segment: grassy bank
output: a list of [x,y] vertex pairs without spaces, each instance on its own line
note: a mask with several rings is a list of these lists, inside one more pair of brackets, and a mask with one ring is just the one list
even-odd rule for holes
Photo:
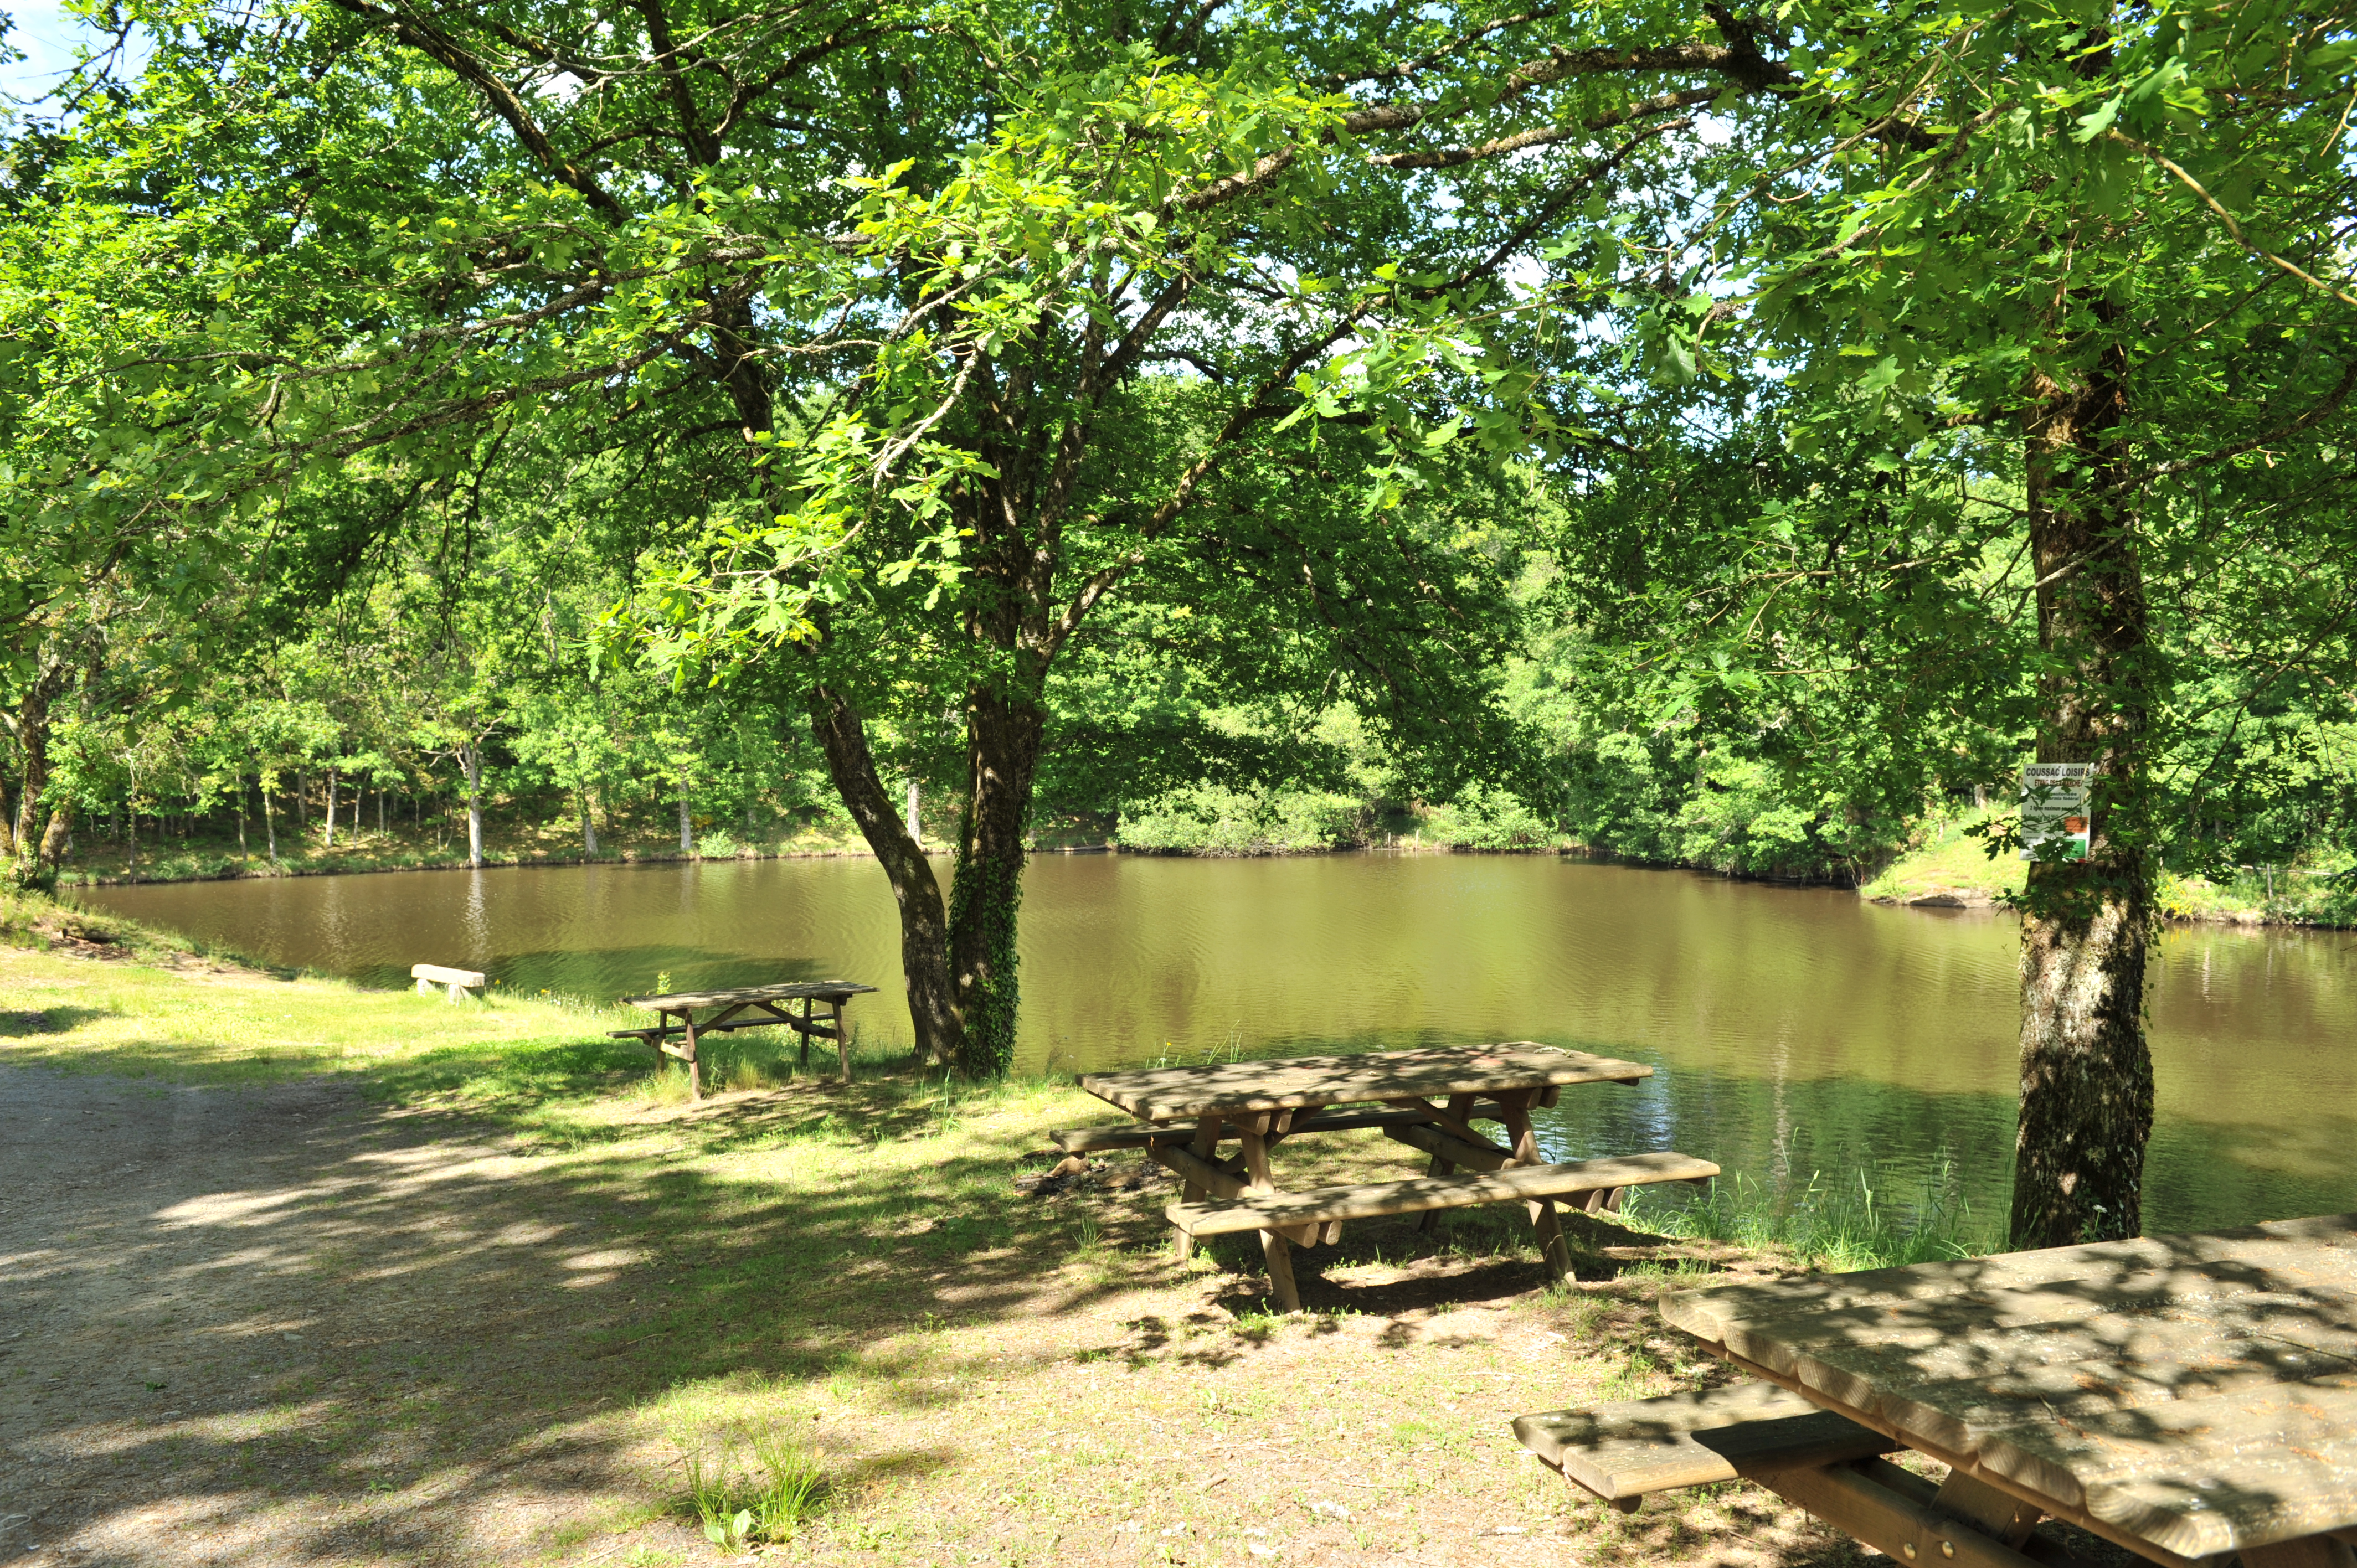
[[[469,1507],[538,1521],[471,1562],[703,1563],[761,1540],[795,1563],[1251,1563],[1391,1553],[1431,1563],[1487,1563],[1538,1546],[1604,1562],[1850,1562],[1854,1552],[1763,1493],[1741,1486],[1665,1497],[1624,1518],[1531,1464],[1506,1426],[1522,1411],[1670,1391],[1727,1376],[1651,1314],[1656,1292],[1714,1274],[1791,1269],[1793,1248],[1743,1219],[1743,1187],[1673,1235],[1571,1215],[1577,1283],[1549,1287],[1518,1210],[1459,1211],[1425,1233],[1405,1219],[1353,1226],[1340,1246],[1300,1255],[1306,1314],[1273,1315],[1256,1245],[1231,1238],[1178,1264],[1159,1211],[1172,1195],[1161,1170],[1128,1155],[1053,1176],[1047,1128],[1113,1119],[1071,1086],[1041,1080],[969,1086],[869,1058],[848,1086],[809,1075],[751,1031],[715,1056],[727,1091],[694,1105],[599,1013],[523,997],[466,1004],[260,972],[130,929],[74,936],[70,913],[19,898],[6,916],[21,945],[0,950],[0,1063],[158,1095],[328,1093],[347,1120],[290,1122],[246,1175],[212,1177],[272,1228],[220,1231],[237,1257],[267,1240],[269,1268],[169,1273],[232,1282],[237,1323],[286,1316],[270,1293],[301,1289],[321,1375],[284,1384],[265,1409],[231,1399],[208,1413],[175,1381],[167,1455],[197,1423],[231,1455],[269,1450],[264,1493],[204,1479],[209,1517],[266,1508],[290,1563],[360,1538],[388,1562]],[[1287,1154],[1287,1178],[1308,1184],[1398,1174],[1401,1154],[1379,1134],[1343,1134]],[[221,1200],[133,1197],[119,1226],[87,1217],[43,1245],[60,1257]],[[137,1381],[91,1386],[70,1420],[121,1423],[118,1448],[160,1418]],[[538,1474],[565,1455],[563,1506],[522,1514],[498,1477]],[[223,1332],[182,1302],[146,1345]],[[1861,1265],[1882,1242],[1857,1228],[1829,1257]],[[156,1485],[193,1497],[199,1473],[165,1465]]]
[[[2224,881],[2163,872],[2157,891],[2164,918],[2177,920],[2342,927],[2357,925],[2357,875],[2335,862],[2277,867],[2243,867]],[[1970,829],[1997,813],[1979,812],[1926,822],[1912,846],[1880,875],[1860,887],[1860,895],[1878,902],[1922,908],[1990,908],[2018,896],[2025,885],[2026,865],[2011,851],[1992,859]]]

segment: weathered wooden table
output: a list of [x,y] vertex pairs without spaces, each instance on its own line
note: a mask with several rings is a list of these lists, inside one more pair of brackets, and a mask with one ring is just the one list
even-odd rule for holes
[[[1589,1209],[1614,1207],[1628,1186],[1714,1177],[1717,1165],[1672,1152],[1553,1165],[1542,1161],[1531,1125],[1533,1107],[1553,1105],[1565,1086],[1600,1082],[1635,1084],[1652,1072],[1643,1065],[1518,1041],[1509,1044],[1141,1069],[1082,1076],[1079,1086],[1146,1123],[1144,1127],[1067,1130],[1053,1135],[1069,1151],[1138,1146],[1185,1180],[1183,1198],[1168,1208],[1182,1259],[1200,1235],[1258,1230],[1277,1301],[1287,1313],[1300,1309],[1289,1247],[1335,1243],[1343,1219],[1418,1212],[1507,1200],[1525,1203],[1549,1269],[1560,1278],[1569,1263],[1554,1206],[1555,1198],[1579,1198]],[[1268,1152],[1289,1137],[1355,1128],[1375,1128],[1433,1156],[1426,1178],[1287,1193],[1276,1189]],[[1510,1146],[1501,1148],[1470,1124],[1478,1119],[1503,1125]],[[1238,1157],[1222,1160],[1218,1146],[1231,1136],[1240,1144]]]
[[1701,1290],[1665,1298],[1662,1316],[1729,1361],[1853,1423],[1954,1466],[1939,1489],[1873,1458],[1760,1475],[1763,1484],[1898,1560],[2015,1568],[2057,1556],[2029,1533],[2041,1515],[2070,1521],[2158,1563],[2182,1564],[2239,1556],[2244,1568],[2357,1568],[2357,1215],[2276,1222],[2234,1230],[2055,1249],[1900,1269]]
[[[622,998],[623,1003],[654,1012],[661,1022],[650,1028],[611,1031],[608,1037],[639,1038],[659,1052],[683,1060],[688,1068],[691,1100],[702,1098],[697,1044],[701,1036],[754,1027],[784,1026],[802,1035],[802,1065],[807,1068],[810,1038],[829,1038],[836,1043],[843,1080],[850,1081],[852,1070],[844,1021],[845,1005],[853,995],[876,991],[874,986],[838,981],[789,983]],[[830,1009],[830,1019],[819,1020],[814,1012],[821,1004]],[[800,1002],[800,1016],[794,1015],[791,1004]],[[694,1016],[698,1011],[709,1011],[700,1023]]]

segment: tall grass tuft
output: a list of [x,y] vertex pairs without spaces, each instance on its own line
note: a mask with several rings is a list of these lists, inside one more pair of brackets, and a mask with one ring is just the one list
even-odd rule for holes
[[[687,1486],[686,1502],[701,1524],[707,1540],[723,1552],[742,1552],[757,1540],[775,1544],[791,1541],[823,1499],[824,1475],[817,1456],[788,1430],[774,1424],[756,1432],[724,1434],[713,1447],[701,1441],[682,1446]],[[751,1465],[740,1467],[740,1445],[749,1449]]]
[[1712,1181],[1702,1201],[1672,1207],[1645,1187],[1629,1191],[1622,1218],[1635,1227],[1677,1239],[1727,1241],[1749,1247],[1782,1246],[1798,1255],[1804,1265],[1842,1273],[1982,1255],[2003,1249],[2004,1236],[1996,1217],[1976,1213],[1955,1190],[1952,1162],[1943,1161],[1938,1171],[1927,1178],[1912,1201],[1895,1206],[1873,1189],[1863,1171],[1851,1182],[1827,1181],[1816,1172],[1801,1189],[1773,1189],[1742,1174]]

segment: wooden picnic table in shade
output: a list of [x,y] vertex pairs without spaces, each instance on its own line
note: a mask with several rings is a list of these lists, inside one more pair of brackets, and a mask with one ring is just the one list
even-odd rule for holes
[[[2069,1521],[2158,1563],[2180,1565],[2239,1556],[2243,1568],[2357,1568],[2357,1214],[1695,1291],[1666,1297],[1661,1314],[1729,1362],[1868,1431],[1954,1467],[1938,1488],[1876,1458],[1761,1474],[1762,1484],[1903,1563],[1936,1560],[2016,1568],[2056,1555],[2029,1533],[2041,1515]],[[1594,1444],[1569,1455],[1575,1466],[1596,1462]]]
[[[874,986],[841,981],[793,983],[621,998],[623,1003],[654,1012],[661,1022],[649,1028],[610,1031],[610,1037],[639,1038],[659,1052],[683,1061],[688,1068],[691,1100],[702,1098],[697,1047],[701,1036],[754,1027],[785,1026],[802,1036],[802,1065],[806,1068],[812,1037],[833,1039],[836,1045],[843,1080],[849,1082],[852,1072],[843,1010],[852,995],[875,992]],[[821,1005],[830,1010],[828,1019],[814,1016]],[[708,1013],[699,1023],[695,1014]],[[800,1003],[799,1017],[791,1009]]]
[[[1344,1220],[1439,1209],[1519,1200],[1530,1214],[1546,1265],[1560,1278],[1569,1261],[1553,1204],[1577,1198],[1592,1208],[1616,1207],[1623,1188],[1653,1182],[1706,1179],[1718,1173],[1714,1164],[1667,1152],[1551,1165],[1540,1155],[1531,1121],[1533,1108],[1554,1105],[1563,1088],[1587,1083],[1635,1084],[1652,1073],[1645,1065],[1517,1041],[1507,1044],[1137,1069],[1081,1077],[1080,1087],[1135,1117],[1142,1126],[1063,1130],[1052,1135],[1069,1152],[1137,1146],[1184,1180],[1183,1198],[1168,1208],[1181,1259],[1200,1236],[1258,1230],[1277,1300],[1287,1313],[1300,1309],[1289,1248],[1337,1242]],[[1286,1193],[1274,1183],[1268,1154],[1283,1141],[1314,1133],[1373,1128],[1431,1156],[1427,1176],[1408,1180]],[[1477,1120],[1498,1122],[1508,1135],[1503,1147],[1472,1125]],[[1218,1145],[1232,1136],[1240,1154],[1223,1161]]]

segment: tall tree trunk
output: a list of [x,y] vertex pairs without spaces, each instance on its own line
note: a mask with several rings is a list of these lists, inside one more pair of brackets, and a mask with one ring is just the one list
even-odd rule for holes
[[234,780],[235,804],[237,832],[241,859],[248,854],[246,808],[245,810],[242,775],[239,774]]
[[877,769],[860,716],[840,694],[823,685],[813,687],[809,699],[813,733],[825,757],[836,789],[885,871],[899,909],[904,975],[919,1062],[933,1059],[965,1067],[965,1024],[951,976],[949,929],[939,885],[927,856],[907,833]]
[[483,864],[480,783],[480,757],[479,745],[469,743],[460,748],[460,758],[468,784],[468,866],[479,869]]
[[327,772],[323,846],[331,850],[334,844],[339,805],[339,776],[338,769],[331,767]]
[[274,867],[279,864],[278,849],[274,827],[274,815],[266,775],[257,774],[258,791],[265,824],[267,852],[271,865]]
[[922,842],[920,813],[920,790],[919,781],[913,779],[908,781],[905,822],[905,831],[911,841],[921,845]]
[[586,783],[578,787],[578,796],[581,811],[581,820],[586,856],[595,856],[597,853],[597,843],[595,831],[590,795]]
[[680,849],[683,854],[692,854],[694,850],[688,775],[683,768],[680,776],[680,790],[678,798],[678,819]]
[[968,700],[970,790],[962,820],[951,903],[951,960],[965,1027],[960,1068],[973,1075],[1005,1074],[1013,1063],[1018,1005],[1017,933],[1029,806],[1047,715],[1036,702],[978,686]]
[[2147,952],[2155,915],[2149,810],[2142,752],[2154,676],[2136,530],[2120,438],[2126,400],[2125,359],[2113,349],[2075,386],[2038,381],[2026,424],[2028,505],[2040,643],[2051,662],[2041,691],[2037,760],[2093,763],[2090,854],[2084,861],[2033,863],[2023,899],[2021,959],[2021,1097],[2011,1219],[2016,1247],[2055,1246],[2140,1234],[2143,1164],[2154,1112],[2154,1076],[2142,1018]]
[[19,701],[15,727],[24,764],[14,831],[14,876],[21,886],[45,887],[53,885],[56,864],[48,830],[55,811],[47,796],[50,777],[49,755],[52,706],[70,678],[71,668],[62,658],[51,657],[41,661]]
[[295,801],[296,809],[298,837],[307,836],[309,777],[307,773],[298,771],[296,776]]

